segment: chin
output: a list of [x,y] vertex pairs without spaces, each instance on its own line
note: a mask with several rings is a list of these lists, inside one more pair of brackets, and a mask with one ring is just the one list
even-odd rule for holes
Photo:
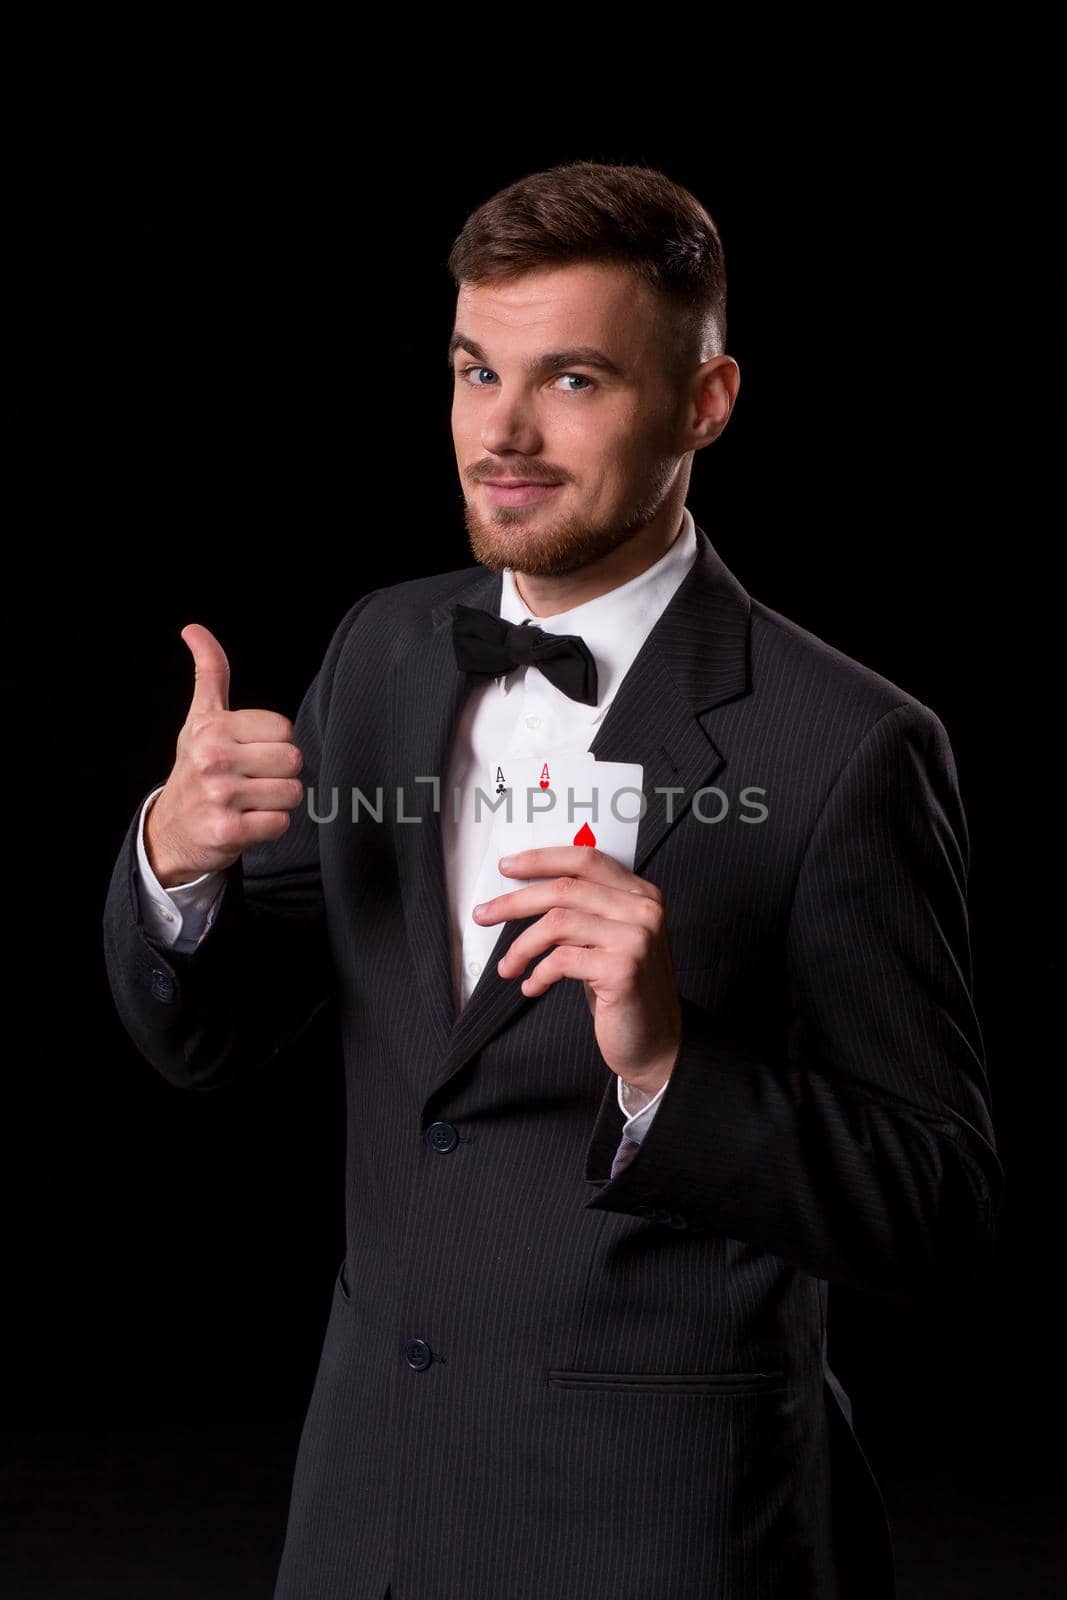
[[467,502],[465,518],[470,546],[474,559],[491,571],[500,571],[505,567],[535,577],[559,577],[575,572],[609,553],[630,538],[636,530],[629,520],[612,520],[606,525],[591,525],[579,516],[558,514],[541,525],[535,515],[540,508],[496,508],[493,516],[488,518]]
[[562,575],[584,565],[588,558],[580,538],[576,539],[569,519],[559,519],[540,525],[535,514],[540,508],[498,508],[495,515],[488,517],[468,506],[465,520],[471,551],[477,561],[491,571],[499,571],[506,567],[531,575],[544,576]]

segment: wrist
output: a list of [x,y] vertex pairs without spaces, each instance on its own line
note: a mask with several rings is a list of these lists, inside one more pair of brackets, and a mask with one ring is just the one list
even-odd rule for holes
[[200,874],[186,870],[172,856],[168,856],[165,845],[161,847],[160,838],[159,817],[155,815],[158,803],[154,801],[145,814],[142,839],[146,858],[158,883],[165,889],[186,883]]
[[668,1065],[661,1065],[639,1074],[619,1074],[625,1089],[631,1089],[650,1098],[656,1094],[670,1078],[673,1067],[673,1057]]

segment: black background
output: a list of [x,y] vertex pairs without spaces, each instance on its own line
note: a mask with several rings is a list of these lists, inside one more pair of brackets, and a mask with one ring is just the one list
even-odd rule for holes
[[[900,1308],[833,1289],[830,1361],[854,1399],[856,1428],[887,1496],[905,1597],[1049,1594],[1062,1495],[1061,1064],[1053,891],[1057,749],[1048,683],[1058,640],[1050,496],[1038,473],[1051,430],[1053,383],[1042,371],[1052,299],[1045,238],[1049,167],[1038,95],[1007,116],[991,61],[978,81],[912,69],[876,95],[862,82],[830,99],[752,102],[731,120],[709,86],[679,107],[605,121],[587,89],[508,117],[508,94],[473,75],[434,118],[404,97],[362,122],[349,87],[304,76],[296,101],[272,80],[160,87],[148,73],[128,99],[101,96],[75,117],[36,102],[13,145],[17,183],[6,204],[9,261],[18,269],[6,320],[9,697],[13,955],[7,1063],[3,1486],[10,1526],[0,1558],[0,1595],[269,1596],[284,1529],[288,1480],[343,1244],[343,1082],[331,1035],[322,1028],[259,1080],[205,1097],[175,1091],[139,1056],[116,1018],[104,972],[99,923],[112,864],[135,805],[169,771],[193,682],[184,624],[210,626],[232,663],[231,704],[294,712],[339,618],[369,588],[470,563],[450,433],[446,348],[455,296],[444,261],[468,211],[522,173],[575,157],[650,162],[693,189],[720,225],[729,273],[728,342],[743,382],[724,436],[695,459],[689,506],[748,591],[926,702],[950,732],[970,827],[973,957],[1007,1197],[991,1281],[949,1306]],[[311,593],[290,586],[290,551],[324,546],[333,580]]]

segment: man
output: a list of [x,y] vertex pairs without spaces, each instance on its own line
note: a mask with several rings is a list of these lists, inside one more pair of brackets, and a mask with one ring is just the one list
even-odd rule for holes
[[[892,1595],[891,1545],[880,1494],[852,1430],[850,1402],[826,1364],[827,1284],[837,1281],[897,1299],[940,1291],[984,1261],[1002,1194],[979,1027],[973,1010],[966,895],[969,844],[949,740],[931,709],[745,593],[685,504],[693,457],[724,430],[739,390],[738,364],[725,353],[725,276],[715,224],[692,195],[653,170],[578,162],[523,178],[474,212],[454,245],[453,434],[474,567],[406,581],[363,595],[343,616],[295,719],[229,707],[227,657],[206,628],[186,627],[197,683],[172,774],[137,807],[116,865],[104,917],[108,971],[121,1018],[144,1055],[174,1084],[205,1089],[278,1053],[325,1004],[335,1005],[348,1072],[347,1241],[298,1454],[276,1600],[498,1600],[763,1600]],[[644,801],[632,867],[596,846],[550,845],[500,867],[466,801],[502,759],[585,759],[641,764]]]

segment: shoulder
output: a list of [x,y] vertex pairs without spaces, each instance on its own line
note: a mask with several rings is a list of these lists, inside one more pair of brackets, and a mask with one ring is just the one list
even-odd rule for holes
[[347,644],[358,644],[360,649],[384,649],[388,658],[392,656],[398,645],[425,631],[436,607],[447,601],[480,577],[488,579],[492,576],[481,565],[471,565],[442,573],[416,577],[381,587],[362,596],[349,607],[336,627],[330,649],[338,652]]
[[889,727],[918,728],[930,733],[942,728],[935,714],[917,695],[868,664],[854,658],[790,618],[753,598],[751,602],[752,685],[755,699],[765,712],[773,708],[776,717],[800,730],[828,753],[847,754],[885,718]]
[[879,824],[887,833],[912,827],[917,819],[941,840],[941,847],[966,870],[970,846],[955,757],[948,732],[936,712],[912,692],[760,602],[752,600],[753,730],[780,750],[796,801],[803,794],[811,803],[811,816],[830,815],[829,802],[836,795],[840,815],[872,835]]

